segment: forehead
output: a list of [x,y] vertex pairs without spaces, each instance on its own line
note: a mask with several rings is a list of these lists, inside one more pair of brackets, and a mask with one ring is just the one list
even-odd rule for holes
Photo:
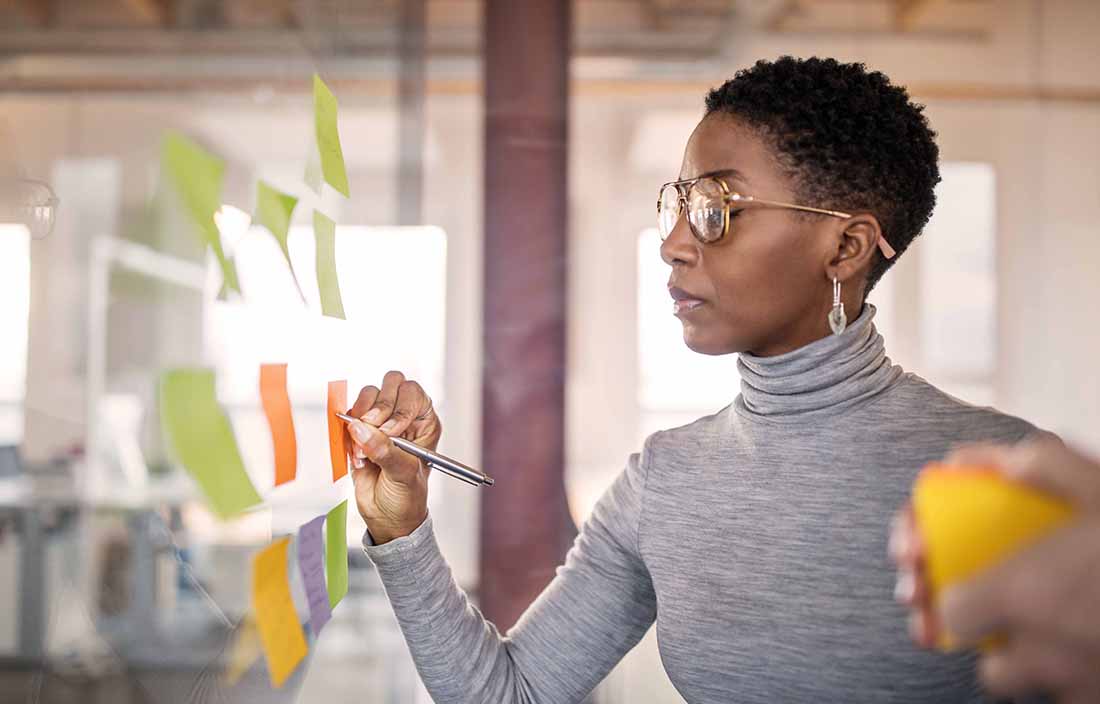
[[784,179],[779,171],[773,151],[756,132],[732,116],[715,113],[704,118],[694,130],[686,146],[679,178],[685,179],[708,173],[733,169],[744,177],[737,180],[746,184],[771,190],[785,187]]

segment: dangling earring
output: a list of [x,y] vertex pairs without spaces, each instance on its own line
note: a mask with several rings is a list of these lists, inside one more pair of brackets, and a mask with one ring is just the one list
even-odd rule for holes
[[843,304],[841,301],[841,285],[834,274],[833,281],[833,305],[828,317],[827,315],[829,325],[835,335],[839,335],[845,330],[847,323],[846,315]]

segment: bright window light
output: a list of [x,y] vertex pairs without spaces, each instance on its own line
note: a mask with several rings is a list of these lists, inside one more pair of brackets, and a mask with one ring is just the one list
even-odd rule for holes
[[639,338],[638,343],[640,381],[637,400],[642,411],[644,431],[648,433],[660,427],[679,424],[716,411],[731,403],[741,390],[735,355],[712,356],[694,353],[683,342],[682,323],[672,314],[672,301],[668,294],[667,285],[670,269],[661,259],[659,253],[660,240],[655,227],[641,231],[638,240],[638,277],[637,306]]
[[[337,269],[347,321],[321,316],[317,287],[312,226],[292,226],[287,244],[306,302],[302,301],[279,247],[267,230],[252,226],[236,241],[233,253],[244,295],[243,302],[215,302],[216,289],[208,293],[204,347],[218,374],[219,398],[228,408],[248,470],[261,493],[271,489],[273,482],[273,449],[258,393],[259,366],[264,362],[288,363],[288,390],[292,404],[298,444],[299,466],[297,480],[270,493],[269,504],[319,508],[333,503],[325,411],[328,380],[347,379],[350,405],[363,385],[380,385],[386,371],[397,369],[421,383],[437,405],[443,405],[446,284],[446,234],[438,227],[336,227]],[[354,511],[349,511],[349,538],[358,540],[363,527]],[[275,510],[273,528],[277,530],[280,513],[290,522],[307,518]]]
[[4,334],[4,344],[0,345],[0,445],[20,444],[23,436],[23,404],[25,395],[30,287],[30,234],[24,225],[0,224],[0,314],[0,329]]

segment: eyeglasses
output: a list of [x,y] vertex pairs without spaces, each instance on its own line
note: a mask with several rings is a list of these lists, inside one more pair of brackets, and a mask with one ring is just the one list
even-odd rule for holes
[[[731,191],[725,182],[717,176],[710,175],[670,182],[661,185],[657,201],[658,229],[662,242],[668,237],[686,208],[690,229],[695,238],[704,245],[718,242],[729,232],[731,219],[744,210],[755,208],[778,208],[810,212],[840,218],[851,218],[851,214],[845,212],[761,199]],[[884,257],[890,259],[897,253],[884,238],[880,237],[877,243]]]

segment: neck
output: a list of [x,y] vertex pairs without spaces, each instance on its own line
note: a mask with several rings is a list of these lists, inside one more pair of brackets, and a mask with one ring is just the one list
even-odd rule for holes
[[772,355],[743,354],[738,357],[742,393],[737,402],[749,414],[779,418],[826,412],[833,413],[872,398],[893,385],[903,372],[886,357],[884,342],[872,323],[875,312],[874,305],[867,304],[842,334],[816,338],[807,344],[786,352]]

